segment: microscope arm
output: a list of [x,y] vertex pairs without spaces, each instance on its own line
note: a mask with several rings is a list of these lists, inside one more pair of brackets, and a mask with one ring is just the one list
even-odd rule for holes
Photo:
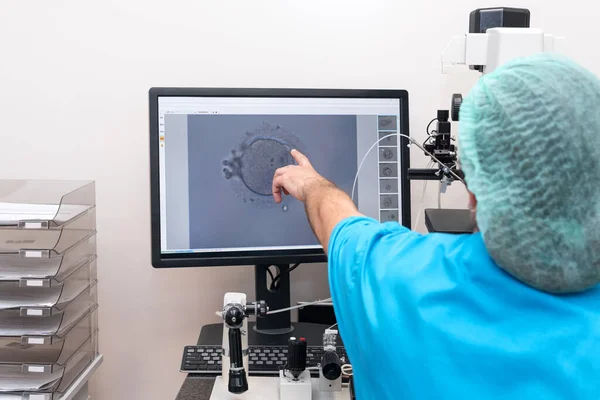
[[229,345],[230,363],[228,389],[230,393],[245,393],[248,389],[248,383],[245,369],[243,364],[242,335],[240,328],[229,328],[228,336],[229,338]]

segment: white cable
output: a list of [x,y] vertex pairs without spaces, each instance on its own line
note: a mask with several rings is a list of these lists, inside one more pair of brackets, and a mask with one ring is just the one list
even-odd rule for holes
[[377,146],[380,141],[389,137],[392,137],[398,135],[396,134],[390,134],[379,139],[370,147],[364,156],[360,163],[354,180],[352,189],[351,196],[352,201],[354,201],[354,194],[356,185],[360,171],[366,159],[372,150]]
[[[388,138],[397,136],[407,138],[410,142],[414,144],[440,165],[444,165],[443,163],[411,137],[403,134],[393,133],[382,137],[375,142],[368,150],[361,161],[358,168],[354,181],[352,189],[351,196],[352,201],[354,201],[354,194],[359,174],[362,167],[366,159],[370,153],[377,145],[380,141]],[[465,184],[464,180],[451,170],[447,171],[464,184]]]
[[352,376],[353,374],[352,364],[345,364],[341,366],[342,371],[342,375],[343,374],[346,376]]
[[338,323],[336,323],[334,324],[328,328],[327,327],[328,331],[330,329],[332,329],[338,325]]
[[268,311],[267,314],[268,315],[285,312],[288,311],[296,309],[300,309],[307,306],[324,303],[333,301],[332,300],[332,298],[326,298],[328,299],[319,300],[312,302],[308,303],[304,303],[300,305],[294,306],[287,308],[276,310]]

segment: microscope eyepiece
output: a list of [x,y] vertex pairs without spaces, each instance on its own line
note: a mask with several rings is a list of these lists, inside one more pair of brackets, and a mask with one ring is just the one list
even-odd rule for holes
[[463,98],[461,94],[453,94],[452,98],[451,107],[451,117],[453,121],[458,122],[459,120],[460,110],[463,100]]

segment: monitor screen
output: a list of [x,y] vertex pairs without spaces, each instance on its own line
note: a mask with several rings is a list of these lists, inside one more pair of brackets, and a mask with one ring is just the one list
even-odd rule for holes
[[[405,91],[366,91],[211,89],[177,89],[155,88],[150,90],[153,257],[154,267],[221,265],[325,261],[323,251],[308,222],[303,204],[288,195],[278,205],[272,197],[272,182],[275,169],[294,163],[289,151],[295,148],[305,154],[318,172],[350,195],[354,185],[354,201],[362,213],[382,221],[396,221],[409,226],[409,196],[406,173],[408,166],[407,142],[393,135],[397,132],[407,134],[407,96]],[[356,172],[362,161],[362,167],[355,186]]]

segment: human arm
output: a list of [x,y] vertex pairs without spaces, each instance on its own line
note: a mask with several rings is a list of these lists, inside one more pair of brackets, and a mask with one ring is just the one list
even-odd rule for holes
[[296,150],[292,150],[291,154],[298,165],[291,165],[278,169],[275,174],[273,182],[273,195],[276,202],[281,203],[283,194],[289,194],[305,204],[305,208],[308,220],[317,238],[327,254],[328,250],[329,239],[336,225],[345,219],[354,216],[362,216],[348,195],[322,176],[317,173],[306,156]]

